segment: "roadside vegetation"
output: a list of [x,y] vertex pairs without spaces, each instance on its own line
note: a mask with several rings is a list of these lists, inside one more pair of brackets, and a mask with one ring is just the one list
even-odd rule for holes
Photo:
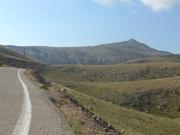
[[3,64],[0,60],[0,67],[4,66],[3,65]]

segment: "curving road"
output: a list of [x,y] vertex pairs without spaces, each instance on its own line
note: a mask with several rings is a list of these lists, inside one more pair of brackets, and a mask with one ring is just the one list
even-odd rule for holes
[[70,128],[63,115],[63,114],[56,112],[54,107],[48,99],[38,87],[31,82],[24,74],[24,70],[13,68],[2,67],[0,70],[0,135],[74,135]]

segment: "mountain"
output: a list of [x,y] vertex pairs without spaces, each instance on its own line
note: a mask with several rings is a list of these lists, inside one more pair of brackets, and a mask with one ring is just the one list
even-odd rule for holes
[[24,48],[26,56],[48,64],[116,64],[124,62],[130,60],[138,58],[145,58],[155,56],[159,56],[170,55],[171,53],[166,52],[157,50],[150,47],[133,39],[130,39],[130,40],[122,42],[112,43],[88,47],[45,47],[41,46],[31,47],[33,46],[28,47],[12,46],[7,46],[7,48],[11,49],[21,54],[24,54]]
[[29,58],[22,56],[24,55],[19,54],[16,52],[10,49],[3,47],[5,46],[0,45],[0,66],[4,66],[5,65],[14,67],[27,68],[34,68],[42,66],[42,64]]

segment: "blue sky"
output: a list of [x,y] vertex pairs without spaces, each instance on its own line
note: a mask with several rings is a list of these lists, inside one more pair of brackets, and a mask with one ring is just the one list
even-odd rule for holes
[[163,50],[170,51],[176,53],[180,53],[180,0],[109,0],[0,0],[0,43],[2,44],[29,45],[33,46],[37,45],[58,46],[62,47],[67,46],[83,46],[94,45],[103,43],[116,42],[127,40],[133,38],[145,43],[152,47]]

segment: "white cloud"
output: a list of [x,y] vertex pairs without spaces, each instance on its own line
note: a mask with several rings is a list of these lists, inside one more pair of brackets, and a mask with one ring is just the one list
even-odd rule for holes
[[180,0],[141,0],[145,5],[151,7],[153,11],[167,10],[173,7],[174,5],[179,4],[180,4]]
[[[180,4],[180,0],[138,0],[141,2],[145,5],[151,8],[153,9],[151,10],[158,12],[156,11],[167,10],[178,4]],[[120,4],[126,3],[131,4],[136,0],[132,1],[134,0],[91,0],[98,3],[104,5],[108,6],[111,5],[118,3],[122,3]]]
[[103,5],[111,5],[117,3],[129,3],[133,0],[91,0],[93,1]]

